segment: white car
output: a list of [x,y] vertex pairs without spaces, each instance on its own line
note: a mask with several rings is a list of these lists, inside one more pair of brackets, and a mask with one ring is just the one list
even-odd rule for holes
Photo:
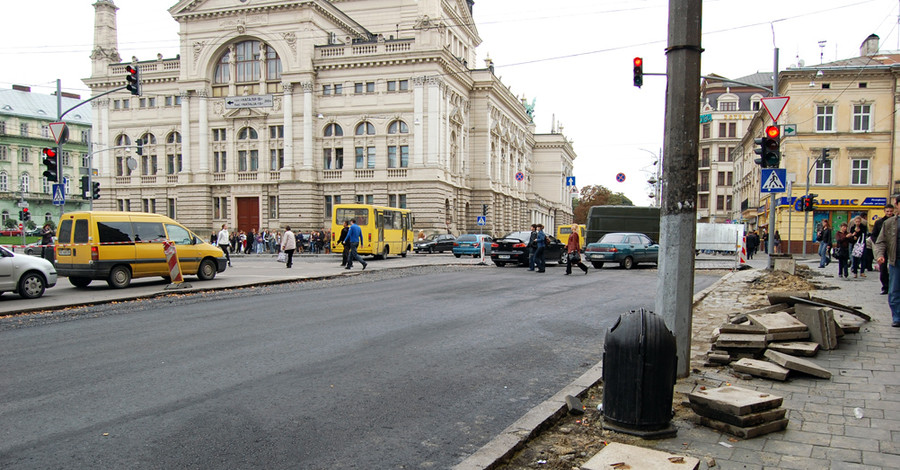
[[16,254],[5,247],[0,246],[0,294],[5,291],[17,293],[24,298],[32,299],[41,297],[47,288],[55,286],[57,282],[57,273],[55,267],[47,259],[21,254]]

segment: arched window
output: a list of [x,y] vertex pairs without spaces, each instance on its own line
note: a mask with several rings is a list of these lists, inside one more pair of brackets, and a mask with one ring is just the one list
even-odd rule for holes
[[47,211],[44,215],[45,219],[45,223],[48,222],[52,221],[53,219],[52,213],[48,212]]
[[25,192],[30,192],[30,177],[27,173],[23,173],[20,178],[20,186],[22,191]]
[[259,81],[260,76],[259,45],[259,41],[245,41],[235,44],[235,52],[236,74],[235,81],[238,83]]
[[375,130],[374,125],[366,121],[359,123],[356,128],[355,135],[375,135]]
[[131,145],[131,141],[129,137],[128,136],[124,134],[120,134],[116,139],[116,146],[126,146]]
[[0,191],[9,191],[9,185],[8,174],[4,171],[0,173]]
[[343,136],[343,132],[342,128],[339,124],[335,123],[330,123],[325,127],[324,136],[327,137],[333,137],[331,136],[338,137]]
[[181,143],[182,141],[181,134],[178,132],[173,131],[168,134],[166,139],[166,143],[169,144]]
[[280,59],[272,46],[266,46],[267,53],[266,51],[267,80],[276,80],[281,78],[282,72],[282,65]]
[[221,84],[225,84],[230,83],[231,79],[230,74],[230,50],[226,49],[219,61],[216,68],[214,78],[214,83]]
[[142,141],[144,145],[156,145],[157,143],[156,136],[151,133],[146,133],[141,137],[141,141]]
[[238,140],[258,140],[258,133],[254,128],[250,127],[246,127],[241,129],[238,133]]
[[399,133],[404,134],[409,132],[408,124],[401,120],[397,120],[390,123],[388,130],[388,134],[395,134]]

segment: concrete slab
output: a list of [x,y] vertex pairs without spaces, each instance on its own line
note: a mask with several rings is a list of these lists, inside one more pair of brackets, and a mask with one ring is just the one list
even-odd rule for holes
[[619,443],[610,443],[587,462],[579,468],[583,470],[606,470],[615,469],[619,470],[632,469],[685,470],[689,469],[698,470],[700,461],[698,459],[684,455],[676,455],[665,452]]
[[756,324],[724,324],[718,328],[717,327],[718,334],[725,333],[752,334],[765,334],[766,330],[764,326]]
[[765,335],[757,334],[741,334],[729,333],[727,334],[720,334],[718,339],[716,342],[716,347],[723,348],[765,348],[767,343]]
[[749,314],[748,317],[752,325],[758,325],[764,327],[767,334],[785,332],[790,332],[805,331],[809,328],[806,325],[787,313],[782,311],[782,312],[755,314]]
[[811,340],[819,344],[822,349],[827,350],[831,350],[837,348],[837,339],[836,324],[834,318],[833,310],[820,307],[802,304],[795,305],[795,315],[797,319],[808,326]]
[[810,357],[815,356],[819,348],[818,343],[812,342],[770,342],[768,348],[787,354],[795,356],[803,356]]
[[831,372],[806,359],[793,356],[770,349],[765,352],[765,357],[786,368],[818,377],[828,379],[832,376]]
[[743,438],[747,439],[756,437],[785,429],[789,421],[788,419],[783,419],[751,427],[741,427],[733,425],[701,416],[700,421],[701,425],[705,426]]
[[789,374],[790,370],[768,361],[757,360],[744,358],[739,360],[731,365],[735,371],[747,373],[755,376],[782,381],[786,380]]
[[690,403],[700,405],[736,416],[740,416],[772,409],[781,406],[784,398],[771,394],[734,386],[726,386],[713,389],[697,390],[688,394]]
[[791,340],[806,339],[810,338],[810,333],[808,329],[801,331],[796,331],[782,332],[767,334],[766,337],[767,341],[784,341]]
[[752,413],[741,416],[736,416],[697,404],[690,404],[691,407],[698,415],[740,427],[747,427],[756,426],[785,418],[788,409],[782,407],[756,413]]

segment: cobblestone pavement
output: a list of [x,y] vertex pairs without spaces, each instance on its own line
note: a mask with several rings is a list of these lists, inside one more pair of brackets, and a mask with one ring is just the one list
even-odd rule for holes
[[[698,369],[689,377],[678,381],[677,389],[684,393],[700,385],[719,386],[725,383],[767,392],[784,397],[784,407],[788,409],[789,424],[786,430],[747,440],[735,440],[729,435],[689,422],[680,422],[677,438],[656,441],[654,448],[692,455],[701,459],[701,469],[708,469],[714,460],[716,469],[833,469],[899,469],[900,462],[900,328],[892,328],[886,296],[881,295],[877,272],[872,272],[865,278],[842,280],[836,277],[835,265],[820,270],[816,259],[797,263],[809,266],[813,274],[812,281],[824,287],[813,295],[858,307],[874,319],[865,324],[858,334],[848,334],[841,338],[837,350],[820,352],[811,360],[831,371],[833,376],[829,381],[796,374],[784,382],[756,378],[744,381],[728,374],[726,370]],[[754,292],[748,283],[764,273],[759,269],[731,273],[711,289],[695,308],[693,330],[701,345],[716,326],[727,320],[727,314],[767,304],[763,292]],[[692,366],[700,364],[707,347],[698,346],[692,352]],[[768,258],[759,256],[749,264],[757,268],[765,268]]]

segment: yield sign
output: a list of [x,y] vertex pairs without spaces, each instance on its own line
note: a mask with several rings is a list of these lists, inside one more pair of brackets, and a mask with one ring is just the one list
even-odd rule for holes
[[763,105],[769,114],[773,121],[777,121],[789,101],[790,97],[786,96],[781,97],[772,97],[762,98],[761,101]]
[[68,133],[65,131],[67,130],[65,122],[54,122],[49,124],[50,131],[56,143],[59,144],[65,143]]

